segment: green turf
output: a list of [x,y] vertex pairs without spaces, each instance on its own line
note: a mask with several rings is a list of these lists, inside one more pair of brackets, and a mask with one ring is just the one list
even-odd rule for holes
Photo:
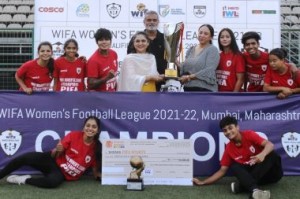
[[[229,186],[230,182],[234,180],[233,176],[224,178],[215,184],[214,185],[198,187],[194,186],[145,186],[145,191],[126,191],[124,186],[120,186],[102,185],[87,176],[78,181],[74,182],[66,182],[56,189],[44,189],[33,187],[29,185],[16,185],[8,184],[3,178],[0,182],[0,198],[3,199],[61,199],[216,199],[248,199],[248,194],[231,194]],[[279,183],[271,185],[264,186],[261,188],[271,190],[272,199],[295,199],[300,198],[300,177],[294,176],[285,176]]]

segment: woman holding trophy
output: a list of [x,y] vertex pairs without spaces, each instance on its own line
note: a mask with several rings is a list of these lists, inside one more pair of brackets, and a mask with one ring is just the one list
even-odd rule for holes
[[179,79],[184,85],[184,91],[218,91],[218,87],[216,77],[216,69],[219,63],[220,56],[217,48],[212,43],[213,36],[214,34],[214,30],[212,26],[208,24],[203,24],[205,25],[200,26],[198,30],[198,38],[199,44],[188,49],[186,55],[185,61],[181,64],[180,68],[181,76]]
[[128,55],[125,57],[122,65],[120,71],[119,79],[118,80],[117,91],[133,91],[152,92],[156,92],[156,82],[163,81],[165,75],[159,75],[157,70],[156,63],[154,55],[149,53],[149,45],[150,41],[145,32],[138,32],[130,39],[132,40],[128,43],[132,45],[128,47]]

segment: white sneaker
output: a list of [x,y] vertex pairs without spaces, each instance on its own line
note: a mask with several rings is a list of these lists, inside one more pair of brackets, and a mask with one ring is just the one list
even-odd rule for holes
[[24,175],[20,176],[16,175],[12,175],[8,177],[7,178],[7,182],[10,183],[21,185],[21,184],[25,184],[26,179],[31,178],[31,176],[29,175]]
[[255,199],[270,199],[270,191],[266,190],[260,190],[259,189],[255,190],[252,194],[252,198]]

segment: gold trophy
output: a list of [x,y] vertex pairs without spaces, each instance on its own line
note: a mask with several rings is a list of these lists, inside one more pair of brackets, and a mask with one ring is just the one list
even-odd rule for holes
[[135,190],[139,191],[144,190],[144,187],[143,180],[141,177],[141,175],[145,167],[145,165],[142,158],[139,156],[133,156],[130,160],[130,164],[133,169],[134,170],[130,172],[129,178],[127,178],[127,190]]
[[183,22],[178,22],[180,23],[174,24],[169,23],[164,25],[165,48],[165,56],[168,63],[167,69],[165,71],[165,78],[168,79],[177,79],[178,77],[178,73],[177,68],[175,64],[176,58],[180,55],[182,47],[182,36],[184,28],[184,26]]

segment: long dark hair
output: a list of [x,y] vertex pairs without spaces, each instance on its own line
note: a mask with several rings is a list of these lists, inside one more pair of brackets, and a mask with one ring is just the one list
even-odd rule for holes
[[94,151],[96,159],[97,165],[98,165],[100,169],[102,167],[100,166],[102,161],[102,145],[100,141],[99,142],[100,130],[100,119],[98,117],[94,116],[90,116],[86,118],[84,122],[84,126],[86,124],[88,120],[94,120],[96,123],[98,127],[98,132],[94,137],[95,147],[95,151]]
[[222,51],[224,51],[224,47],[222,46],[220,41],[221,37],[221,34],[225,31],[227,31],[229,34],[231,38],[231,41],[229,45],[230,50],[235,54],[241,53],[240,52],[240,51],[235,38],[234,34],[232,30],[228,28],[223,28],[220,32],[218,36],[218,41],[219,49]]
[[[47,66],[46,67],[48,68],[50,76],[51,75],[52,76],[54,69],[54,59],[51,57],[48,62]],[[45,42],[42,42],[39,44],[37,49],[38,51],[39,52],[42,46],[49,46],[52,52],[53,50],[53,48],[51,43],[47,41],[43,41]]]

